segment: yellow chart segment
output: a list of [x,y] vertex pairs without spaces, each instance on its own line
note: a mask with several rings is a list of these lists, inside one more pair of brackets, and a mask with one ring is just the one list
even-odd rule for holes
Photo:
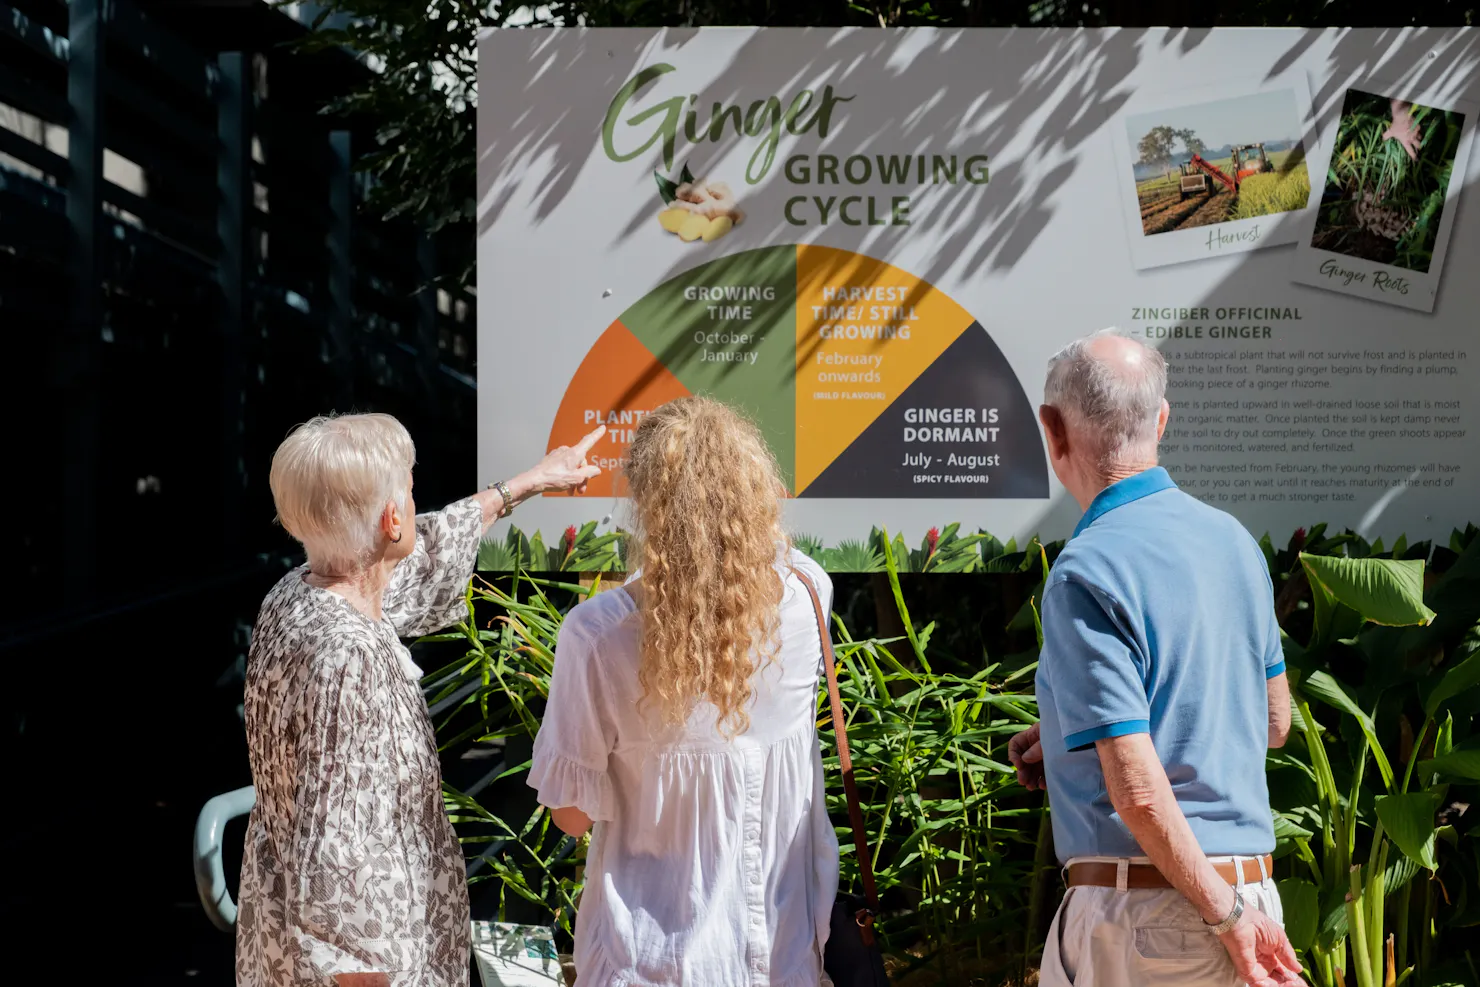
[[954,342],[973,324],[973,316],[932,285],[889,264],[844,250],[817,246],[799,246],[797,260],[795,493],[799,495]]

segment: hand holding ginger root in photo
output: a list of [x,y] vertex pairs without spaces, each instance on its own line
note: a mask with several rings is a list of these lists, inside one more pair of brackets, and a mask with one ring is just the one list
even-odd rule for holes
[[1391,124],[1382,136],[1384,140],[1389,139],[1395,140],[1404,148],[1410,159],[1416,161],[1418,157],[1418,150],[1422,144],[1417,125],[1413,118],[1412,104],[1398,99],[1391,100],[1392,114]]

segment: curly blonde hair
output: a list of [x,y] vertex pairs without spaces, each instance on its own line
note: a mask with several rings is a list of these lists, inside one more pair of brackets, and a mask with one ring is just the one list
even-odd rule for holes
[[774,660],[783,583],[775,563],[787,540],[781,525],[781,499],[786,495],[777,464],[757,429],[732,409],[708,398],[686,397],[665,404],[643,418],[635,433],[626,467],[642,570],[640,579],[641,651],[639,678],[645,701],[654,699],[666,726],[683,724],[702,699],[716,707],[718,730],[731,738],[748,730],[753,676],[764,663]]

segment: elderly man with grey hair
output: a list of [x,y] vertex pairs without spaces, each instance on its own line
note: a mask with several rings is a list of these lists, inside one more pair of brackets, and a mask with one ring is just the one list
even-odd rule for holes
[[446,627],[465,613],[465,593],[483,533],[528,495],[583,487],[599,470],[585,456],[605,429],[598,428],[573,448],[559,447],[531,470],[439,511],[417,514],[411,491],[415,449],[404,427],[388,415],[320,417],[292,431],[274,455],[269,479],[281,524],[306,550],[307,564],[289,572],[268,594],[255,626],[248,659],[244,715],[257,800],[249,821],[241,874],[236,967],[237,987],[461,987],[468,982],[470,929],[464,859],[444,809],[437,746],[415,665],[401,640]]
[[1041,723],[1013,738],[1008,753],[1024,786],[1049,789],[1055,846],[1069,886],[1045,946],[1040,983],[1046,987],[1231,987],[1301,983],[1299,963],[1283,931],[1281,905],[1270,871],[1275,840],[1265,777],[1266,750],[1283,744],[1290,724],[1289,696],[1267,565],[1256,543],[1236,520],[1182,492],[1157,462],[1157,446],[1168,419],[1165,361],[1156,350],[1111,329],[1071,344],[1050,361],[1041,416],[1054,472],[1085,513],[1047,579],[1042,599],[1043,646],[1036,680]]

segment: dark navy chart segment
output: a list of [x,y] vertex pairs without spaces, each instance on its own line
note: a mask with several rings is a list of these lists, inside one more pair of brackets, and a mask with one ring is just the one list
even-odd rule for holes
[[1011,366],[981,324],[973,323],[800,494],[805,498],[960,498],[1043,499],[1048,497],[1048,468],[1036,414]]

